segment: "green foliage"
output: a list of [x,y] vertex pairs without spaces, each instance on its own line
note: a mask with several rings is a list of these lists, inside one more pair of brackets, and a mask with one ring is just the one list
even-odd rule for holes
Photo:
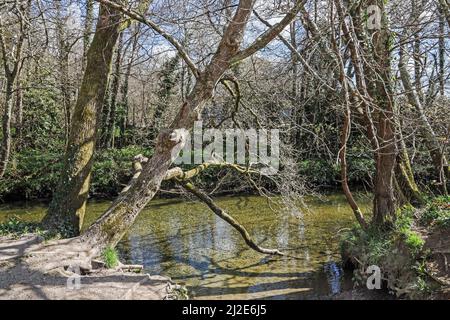
[[424,241],[418,233],[411,230],[404,230],[402,233],[405,238],[404,240],[406,245],[408,246],[411,251],[415,254],[419,253],[422,248],[424,244]]
[[98,152],[95,157],[95,162],[93,168],[93,178],[90,192],[98,196],[114,196],[128,183],[133,173],[132,170],[132,165],[133,159],[137,154],[142,154],[148,157],[152,154],[152,150],[148,150],[135,146],[131,146],[121,149],[109,149]]
[[110,268],[114,268],[119,265],[119,260],[117,252],[113,247],[108,247],[102,251],[102,259],[105,264],[107,268],[112,269]]
[[8,236],[12,237],[17,238],[26,234],[38,234],[43,236],[47,235],[45,231],[41,229],[38,223],[26,222],[22,221],[14,216],[10,218],[5,222],[0,224],[0,236]]
[[431,200],[430,201],[422,212],[420,216],[420,223],[425,226],[433,225],[447,227],[445,226],[450,226],[450,196],[441,196]]
[[340,244],[341,255],[345,257],[351,256],[352,257],[358,257],[369,265],[379,265],[382,259],[390,252],[392,245],[392,239],[388,233],[384,232],[377,228],[371,226],[366,232],[358,225],[353,228],[353,229],[342,236]]
[[[0,182],[0,198],[6,199],[9,198],[31,199],[42,198],[51,198],[52,192],[57,186],[60,171],[63,165],[63,150],[49,150],[46,152],[34,149],[25,149],[16,154],[4,177]],[[134,146],[121,149],[112,149],[99,151],[96,155],[93,171],[92,186],[90,190],[91,195],[108,197],[115,196],[129,180],[132,175],[132,163],[133,159],[136,155],[141,153],[147,156],[151,155],[152,151]]]
[[24,106],[23,125],[23,135],[21,143],[21,149],[27,148],[35,150],[39,150],[47,152],[58,151],[64,147],[64,123],[65,121],[60,109],[58,93],[55,89],[50,88],[42,89],[38,89],[30,88],[25,91],[23,101]]
[[[340,166],[334,162],[325,160],[326,159],[310,159],[301,161],[298,163],[299,173],[314,185],[319,185],[336,186],[340,184]],[[348,156],[348,179],[350,184],[362,184],[369,180],[373,173],[374,168],[372,159],[359,156]]]
[[389,289],[397,294],[413,298],[423,297],[431,292],[434,283],[430,280],[426,265],[426,258],[429,252],[424,250],[425,241],[417,231],[416,225],[419,224],[423,227],[428,228],[440,227],[448,223],[450,214],[449,205],[449,196],[430,199],[425,208],[417,209],[407,205],[398,211],[396,220],[391,229],[383,230],[371,226],[366,232],[358,226],[344,234],[341,240],[341,253],[345,261],[350,261],[357,267],[355,271],[355,279],[362,283],[366,276],[364,272],[368,266],[373,265],[379,266]]
[[25,149],[15,155],[4,177],[0,182],[0,198],[11,198],[19,197],[23,199],[47,198],[51,196],[52,191],[56,185],[57,178],[62,167],[62,151],[58,152],[50,149],[46,152],[34,149]]
[[406,294],[411,298],[419,291],[424,293],[426,286],[425,280],[421,278],[423,275],[418,267],[423,261],[423,251],[424,241],[418,233],[414,229],[414,209],[410,206],[406,206],[398,212],[396,220],[391,229],[382,229],[375,226],[371,226],[366,230],[362,230],[358,225],[350,231],[343,235],[341,242],[341,254],[346,261],[351,260],[357,267],[354,273],[355,279],[359,283],[363,283],[366,276],[365,271],[368,266],[375,265],[379,266],[382,271],[384,279],[387,279],[387,288],[393,292],[400,294]]
[[159,83],[160,88],[158,92],[159,98],[163,101],[173,94],[172,90],[173,90],[178,80],[179,76],[176,72],[181,56],[177,55],[165,62],[160,73],[160,85]]

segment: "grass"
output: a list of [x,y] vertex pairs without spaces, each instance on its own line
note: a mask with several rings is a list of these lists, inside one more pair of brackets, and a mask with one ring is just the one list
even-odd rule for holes
[[438,227],[450,227],[450,197],[446,196],[429,199],[427,204],[423,208],[417,209],[407,205],[398,211],[396,221],[389,230],[384,230],[374,227],[369,227],[368,230],[362,230],[358,225],[342,236],[341,243],[341,254],[346,261],[350,261],[355,265],[354,278],[359,284],[363,284],[366,277],[364,270],[371,265],[376,265],[380,267],[386,280],[388,289],[398,294],[413,298],[427,295],[430,291],[429,281],[425,262],[429,250],[424,250],[425,241],[416,230],[416,226],[428,230]]
[[107,247],[102,253],[102,259],[105,264],[107,268],[112,269],[110,268],[114,268],[119,265],[119,260],[117,252],[114,248],[111,247]]

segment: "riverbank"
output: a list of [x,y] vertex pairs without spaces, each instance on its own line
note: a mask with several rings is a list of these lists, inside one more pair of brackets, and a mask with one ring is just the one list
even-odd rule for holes
[[[352,287],[351,278],[346,278],[340,267],[338,237],[340,230],[351,227],[354,219],[344,197],[339,193],[318,198],[309,197],[305,200],[308,208],[301,212],[293,212],[278,208],[264,197],[245,196],[215,198],[216,203],[241,223],[257,243],[265,247],[279,249],[294,257],[274,257],[261,254],[249,248],[238,233],[228,224],[216,216],[202,203],[186,200],[155,199],[141,213],[135,223],[116,248],[122,263],[143,265],[146,273],[165,276],[186,287],[191,299],[234,299],[239,297],[243,299],[330,299],[333,295]],[[21,230],[36,231],[36,224],[45,214],[47,207],[41,204],[29,203],[25,205],[0,207],[0,222],[10,222],[7,232],[20,234]],[[109,207],[110,202],[88,202],[85,228],[94,221]],[[362,195],[358,200],[369,211],[370,198]]]
[[[40,235],[27,234],[19,238],[0,237],[0,299],[13,300],[38,300],[42,299],[61,300],[159,300],[174,299],[179,297],[178,288],[169,278],[141,273],[129,272],[126,266],[120,265],[112,269],[105,268],[104,264],[85,258],[81,246],[71,244],[71,240],[59,240],[47,241]],[[69,248],[79,250],[74,259]],[[75,262],[78,258],[80,265]]]
[[413,299],[450,299],[450,251],[450,197],[440,197],[432,200],[423,208],[417,209],[410,207],[405,207],[399,212],[397,220],[389,230],[379,230],[372,227],[365,231],[357,226],[345,234],[341,242],[341,253],[345,267],[354,269],[354,278],[357,284],[365,287],[368,276],[372,275],[374,271],[366,272],[372,266],[379,267],[381,272],[382,287],[398,298]]

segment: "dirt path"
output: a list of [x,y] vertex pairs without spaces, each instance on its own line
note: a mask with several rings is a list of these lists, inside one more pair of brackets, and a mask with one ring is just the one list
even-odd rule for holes
[[89,252],[80,244],[71,240],[56,241],[44,243],[42,238],[33,235],[29,235],[18,239],[0,237],[0,299],[89,299],[102,300],[106,299],[135,300],[157,300],[173,298],[173,285],[169,278],[122,271],[121,269],[110,270],[99,267],[94,269],[88,261]]

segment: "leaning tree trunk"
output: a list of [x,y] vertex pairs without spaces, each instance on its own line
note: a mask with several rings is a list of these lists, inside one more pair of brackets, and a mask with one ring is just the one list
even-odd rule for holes
[[118,197],[100,219],[90,226],[82,236],[83,240],[88,242],[92,246],[100,250],[109,245],[115,246],[132,224],[139,213],[154,196],[158,190],[169,168],[184,144],[186,136],[186,130],[190,129],[199,117],[200,112],[211,98],[216,84],[231,65],[231,59],[238,51],[243,36],[243,32],[251,12],[250,8],[252,1],[248,0],[242,0],[248,8],[239,8],[234,19],[223,38],[216,53],[208,67],[199,76],[196,84],[192,92],[187,98],[169,129],[161,132],[157,139],[154,156],[149,160],[140,176],[133,184],[129,190]]
[[268,31],[245,50],[239,51],[245,29],[249,19],[254,1],[250,0],[241,0],[233,18],[227,27],[216,51],[207,67],[200,73],[175,42],[177,49],[192,69],[197,78],[197,82],[168,130],[163,130],[158,136],[154,155],[148,162],[140,175],[133,183],[130,188],[119,196],[101,217],[82,234],[81,239],[99,252],[107,246],[113,246],[117,244],[133,223],[138,214],[153,197],[158,190],[162,181],[165,177],[169,168],[184,144],[188,130],[192,128],[194,123],[198,118],[206,103],[212,98],[215,86],[224,74],[232,65],[251,55],[262,48],[286,27],[295,16],[302,5],[302,1],[297,1],[295,7],[275,26]]
[[55,192],[47,214],[42,223],[47,227],[54,230],[63,231],[70,235],[77,235],[83,223],[93,161],[93,157],[96,140],[97,120],[103,102],[115,44],[119,35],[121,14],[115,10],[101,4],[101,6],[95,34],[87,54],[87,65],[73,114],[67,149],[65,155],[64,166]]

